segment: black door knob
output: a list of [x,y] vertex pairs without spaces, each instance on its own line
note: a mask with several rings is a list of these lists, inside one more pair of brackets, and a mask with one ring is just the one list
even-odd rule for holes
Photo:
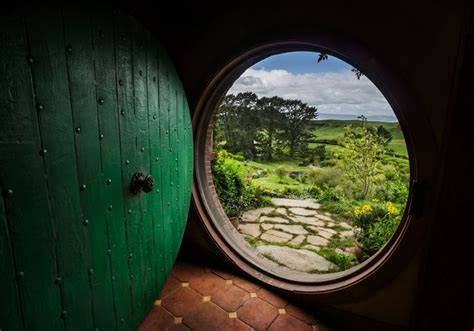
[[154,181],[152,176],[150,175],[144,175],[143,172],[136,172],[132,177],[130,185],[130,191],[135,195],[142,191],[146,193],[152,191],[154,185]]

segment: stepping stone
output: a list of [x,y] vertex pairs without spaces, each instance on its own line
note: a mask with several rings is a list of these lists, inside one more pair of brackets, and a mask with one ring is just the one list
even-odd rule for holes
[[259,217],[263,214],[267,214],[273,212],[275,208],[271,207],[263,207],[265,208],[261,208],[245,212],[242,216],[241,219],[243,222],[257,222]]
[[330,222],[330,221],[326,223],[326,227],[331,228],[335,226],[335,223],[334,222]]
[[261,224],[262,229],[265,230],[265,231],[270,229],[273,228],[274,225],[272,224],[262,223],[264,224]]
[[302,208],[290,208],[289,211],[293,214],[303,216],[312,216],[316,215],[316,212],[313,210]]
[[278,229],[284,231],[288,233],[299,235],[306,234],[309,232],[300,225],[284,225],[278,224],[273,227],[276,229]]
[[325,237],[323,238],[330,239],[333,235],[334,237],[334,234],[330,232],[328,232],[322,229],[321,229],[319,230],[318,231],[318,235],[321,237]]
[[282,207],[297,207],[314,209],[318,209],[322,206],[320,204],[316,203],[311,200],[300,200],[290,199],[276,198],[272,198],[271,201],[275,206]]
[[299,235],[297,236],[292,240],[289,242],[296,245],[300,245],[306,238],[307,237],[303,235]]
[[354,228],[346,222],[342,221],[343,222],[339,222],[339,225],[344,228],[350,230],[351,230]]
[[311,272],[315,270],[320,271],[328,271],[336,266],[334,264],[315,253],[304,249],[295,249],[288,247],[267,245],[269,246],[260,246],[256,249],[263,254],[268,255],[277,262],[286,266],[291,269],[303,272]]
[[241,233],[252,236],[253,237],[258,237],[261,233],[259,224],[239,224],[239,226],[238,228],[240,233]]
[[330,217],[325,215],[319,214],[318,214],[315,216],[322,220],[328,221],[332,221],[334,220]]
[[322,237],[313,235],[309,235],[308,237],[307,235],[307,242],[310,244],[318,246],[328,246],[326,245],[330,242],[328,240]]
[[318,226],[324,226],[325,224],[326,223],[322,221],[315,217],[311,217],[295,216],[291,216],[290,219],[295,222],[309,225]]
[[352,230],[346,230],[348,231],[344,231],[340,232],[340,236],[345,238],[349,237],[353,237],[354,235],[354,231]]
[[287,209],[285,208],[277,208],[276,207],[275,212],[283,215],[287,215]]
[[288,242],[293,236],[287,233],[275,230],[269,230],[260,236],[261,239],[269,242],[284,243]]
[[302,247],[310,250],[313,250],[319,252],[319,251],[321,248],[321,247],[307,244]]
[[263,216],[261,217],[260,218],[260,222],[269,222],[278,223],[282,223],[286,224],[290,222],[286,219],[281,217],[275,216]]

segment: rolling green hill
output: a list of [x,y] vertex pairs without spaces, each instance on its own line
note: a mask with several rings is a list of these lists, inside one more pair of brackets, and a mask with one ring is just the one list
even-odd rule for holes
[[[314,129],[313,131],[317,140],[337,140],[343,136],[344,128],[350,125],[354,127],[358,127],[362,126],[362,122],[357,120],[322,120],[314,122]],[[373,122],[367,121],[366,126],[373,126],[377,127],[381,125],[387,129],[391,133],[393,138],[391,142],[389,143],[388,148],[392,149],[397,154],[407,156],[408,154],[403,133],[398,123],[378,122]],[[310,147],[314,147],[315,144],[310,144]]]

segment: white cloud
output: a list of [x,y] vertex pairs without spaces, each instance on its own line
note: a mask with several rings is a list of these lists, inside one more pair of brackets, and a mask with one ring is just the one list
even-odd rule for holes
[[248,68],[234,84],[228,93],[236,93],[248,91],[254,92],[259,96],[278,96],[288,99],[299,99],[309,104],[317,107],[320,113],[351,115],[358,115],[363,114],[369,118],[376,116],[394,116],[392,109],[384,97],[371,81],[364,76],[359,81],[350,70],[339,72],[321,73],[294,74],[284,70],[269,70]]

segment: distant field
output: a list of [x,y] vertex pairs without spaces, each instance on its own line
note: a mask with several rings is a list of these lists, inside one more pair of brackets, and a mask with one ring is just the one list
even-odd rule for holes
[[[337,140],[343,136],[344,128],[350,125],[353,127],[358,127],[362,126],[362,122],[357,120],[323,120],[319,121],[315,121],[315,128],[313,132],[318,140]],[[375,126],[377,127],[381,125],[387,129],[391,133],[393,138],[391,142],[389,143],[388,148],[392,149],[397,154],[406,156],[408,155],[402,130],[400,128],[398,123],[376,122],[367,121],[366,126]],[[317,144],[310,144],[310,147],[313,147]]]

